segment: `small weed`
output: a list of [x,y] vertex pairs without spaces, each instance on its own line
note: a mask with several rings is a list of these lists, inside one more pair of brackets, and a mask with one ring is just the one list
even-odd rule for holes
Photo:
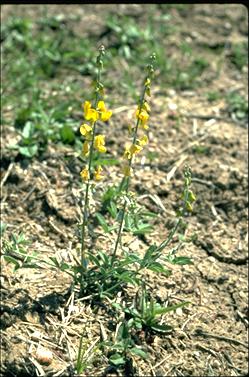
[[211,91],[207,93],[207,100],[210,102],[214,102],[222,98],[221,93],[216,91]]
[[231,117],[240,121],[245,121],[248,117],[248,101],[246,98],[235,92],[231,92],[226,96],[227,104],[228,102],[228,107],[227,109]]
[[248,65],[248,43],[238,43],[232,45],[231,53],[229,57],[231,62],[237,69],[241,71],[243,68],[243,67]]
[[3,257],[5,261],[14,265],[14,271],[17,271],[19,268],[24,267],[38,267],[38,266],[32,263],[30,263],[38,253],[32,252],[32,255],[29,255],[27,247],[30,243],[29,241],[25,239],[25,237],[23,233],[16,235],[12,233],[9,240],[5,239],[3,239]]
[[210,153],[210,147],[203,145],[197,145],[192,147],[192,152],[196,154],[200,154],[209,155]]
[[128,60],[132,57],[132,50],[137,48],[137,46],[152,40],[153,36],[149,27],[145,29],[139,28],[134,18],[122,17],[112,15],[107,19],[106,24],[106,28],[105,35],[109,35],[114,38],[112,43],[109,47],[118,51],[118,54]]
[[190,303],[186,302],[171,306],[162,306],[158,303],[152,298],[148,298],[148,293],[144,286],[142,287],[141,294],[137,294],[135,298],[134,303],[131,307],[123,307],[118,304],[113,304],[114,307],[122,312],[126,313],[126,318],[129,317],[130,318],[127,323],[128,327],[139,330],[143,330],[147,333],[148,331],[152,331],[162,333],[168,333],[172,331],[172,326],[165,324],[160,324],[158,318],[158,317],[175,310]]
[[117,325],[116,336],[114,341],[107,341],[102,343],[102,345],[109,355],[109,362],[116,367],[125,366],[130,369],[132,369],[132,356],[135,355],[144,358],[148,357],[147,353],[140,348],[136,346],[135,342],[132,338],[131,333],[131,326],[126,322],[128,321],[124,320]]

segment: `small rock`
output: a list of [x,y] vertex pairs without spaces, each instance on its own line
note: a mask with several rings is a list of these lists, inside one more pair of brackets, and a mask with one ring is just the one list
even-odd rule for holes
[[177,104],[176,104],[172,102],[168,104],[168,109],[173,111],[176,110],[177,110]]
[[36,352],[35,357],[40,364],[45,365],[50,365],[53,359],[53,353],[49,350],[45,348],[41,347],[39,347]]
[[212,363],[213,368],[217,369],[221,366],[220,365],[219,361],[215,359]]
[[176,91],[173,89],[169,89],[168,92],[168,96],[170,97],[174,97],[176,95]]
[[176,309],[176,313],[178,316],[182,316],[183,313],[182,308],[181,309],[180,307]]

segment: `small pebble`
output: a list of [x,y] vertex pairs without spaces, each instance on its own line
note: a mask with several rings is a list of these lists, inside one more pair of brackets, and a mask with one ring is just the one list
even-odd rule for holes
[[183,313],[182,308],[181,309],[180,307],[176,309],[176,313],[178,316],[182,316]]
[[212,364],[213,368],[219,368],[220,366],[220,364],[218,360],[214,360]]
[[49,350],[45,348],[41,347],[39,347],[36,352],[35,357],[40,364],[45,365],[50,365],[53,359],[53,353]]

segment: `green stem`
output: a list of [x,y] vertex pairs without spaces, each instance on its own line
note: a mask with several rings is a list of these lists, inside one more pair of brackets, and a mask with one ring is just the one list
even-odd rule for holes
[[[85,247],[86,229],[88,217],[89,198],[90,178],[91,171],[92,165],[92,161],[94,146],[94,142],[96,131],[96,126],[97,122],[96,120],[93,124],[92,138],[91,140],[88,164],[89,179],[87,180],[86,187],[85,197],[84,202],[83,219],[81,231],[81,275],[80,284],[81,290],[80,288],[81,292],[83,288],[83,282],[84,274],[86,271],[86,267],[85,260],[86,262],[85,251]],[[96,109],[97,104],[99,100],[99,87],[101,75],[101,65],[98,66],[97,79],[95,95],[94,108]],[[100,59],[102,54],[100,51]]]
[[[112,257],[112,264],[114,261],[117,253],[118,247],[121,241],[123,226],[126,210],[127,205],[127,201],[125,200],[123,205],[122,212],[119,229],[114,249]],[[127,194],[129,189],[130,180],[130,176],[123,178],[120,187],[122,188],[126,182],[125,193],[126,194]],[[146,91],[146,87],[144,87],[139,103],[139,114],[140,114],[144,100],[145,95]],[[135,144],[136,141],[138,128],[140,121],[139,116],[136,123],[135,131],[134,129],[134,131],[132,144]],[[132,156],[129,160],[129,165],[128,163],[129,168],[131,168],[133,159]]]
[[[88,217],[89,196],[90,180],[89,178],[86,185],[85,199],[84,202],[83,220],[82,224],[81,245],[81,265],[83,270],[82,272],[82,276],[80,277],[83,277],[83,273],[86,269],[85,262],[85,238],[86,228]],[[93,147],[94,139],[96,131],[96,121],[93,125],[93,135],[90,147],[89,159],[88,164],[88,170],[90,176],[90,174],[92,165]]]

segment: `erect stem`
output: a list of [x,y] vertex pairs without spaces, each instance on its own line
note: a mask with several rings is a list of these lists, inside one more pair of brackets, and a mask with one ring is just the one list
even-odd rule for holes
[[[120,223],[115,245],[112,257],[112,263],[113,263],[116,256],[119,244],[120,244],[123,227],[127,204],[127,202],[125,199],[122,210]],[[138,117],[134,131],[132,144],[135,144],[136,141],[138,128],[140,120],[139,117],[140,112],[141,112],[144,101],[146,91],[146,87],[144,87],[139,101],[139,112]],[[124,177],[121,183],[120,187],[123,187],[124,183],[126,183],[125,191],[125,195],[128,193],[130,181],[130,176],[126,177]],[[133,156],[129,159],[128,167],[131,168],[132,164]]]
[[[81,230],[81,275],[80,286],[82,292],[83,284],[83,280],[84,274],[86,270],[85,243],[86,233],[86,229],[88,217],[89,198],[90,178],[91,171],[92,165],[92,161],[94,145],[94,141],[96,132],[96,128],[97,120],[92,125],[92,137],[91,141],[88,162],[88,170],[89,176],[86,184],[86,188],[84,201],[83,218]],[[99,52],[97,59],[98,67],[96,83],[95,91],[94,108],[96,109],[100,96],[99,95],[101,72],[102,65],[101,58],[104,53],[103,47],[100,47]]]

